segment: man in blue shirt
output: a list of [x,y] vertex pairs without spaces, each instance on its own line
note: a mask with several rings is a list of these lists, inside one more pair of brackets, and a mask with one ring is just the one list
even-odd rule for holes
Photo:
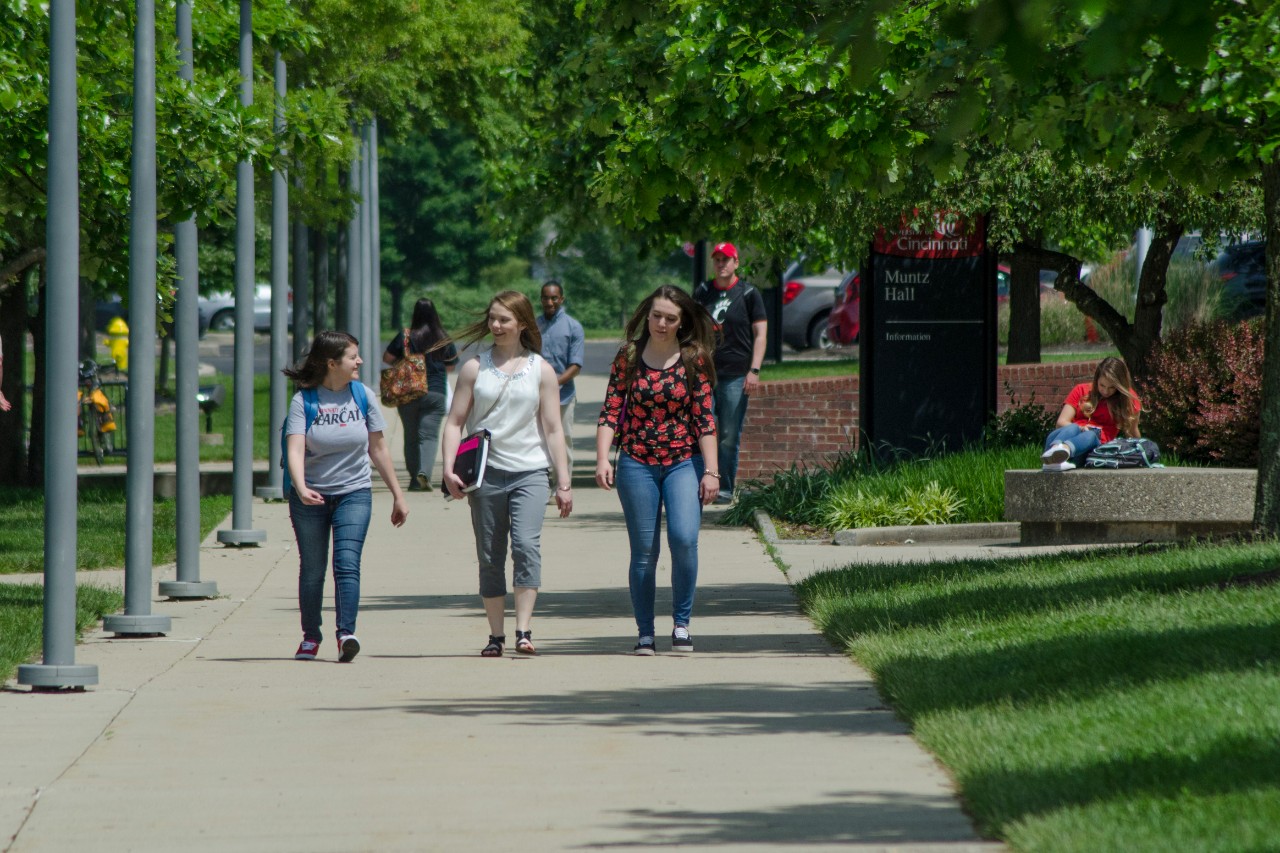
[[567,314],[563,306],[564,300],[563,289],[557,281],[551,280],[542,286],[540,299],[543,313],[536,321],[542,340],[542,356],[556,372],[560,388],[561,419],[571,470],[573,464],[572,431],[575,403],[574,377],[579,373],[583,364],[585,336],[582,324]]

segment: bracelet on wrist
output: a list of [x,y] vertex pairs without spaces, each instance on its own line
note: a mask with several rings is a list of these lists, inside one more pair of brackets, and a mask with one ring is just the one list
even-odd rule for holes
[[557,489],[559,491],[568,491],[572,490],[572,486],[570,484],[565,486],[558,486]]
[[722,478],[717,472],[705,471],[703,476],[710,476],[718,480]]

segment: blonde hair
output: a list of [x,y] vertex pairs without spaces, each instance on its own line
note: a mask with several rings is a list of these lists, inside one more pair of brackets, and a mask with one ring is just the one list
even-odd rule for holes
[[[1120,432],[1129,437],[1139,437],[1137,396],[1133,389],[1133,385],[1130,373],[1124,361],[1116,357],[1107,357],[1098,364],[1089,394],[1080,402],[1080,413],[1087,418],[1093,414],[1099,404],[1105,402]],[[1099,391],[1098,382],[1104,377],[1114,385],[1116,390],[1110,397],[1104,398]]]
[[455,337],[446,337],[435,344],[430,351],[442,348],[450,343],[465,345],[478,342],[489,334],[489,313],[496,303],[511,312],[519,324],[523,326],[520,335],[521,345],[531,353],[541,353],[542,347],[541,335],[536,322],[532,304],[527,296],[517,291],[508,290],[498,293],[491,299],[482,315],[475,321],[461,330]]

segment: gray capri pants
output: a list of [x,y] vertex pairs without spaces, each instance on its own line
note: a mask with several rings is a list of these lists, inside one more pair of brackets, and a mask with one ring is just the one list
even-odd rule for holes
[[479,570],[480,595],[485,598],[505,596],[507,592],[505,572],[508,536],[510,540],[513,562],[513,586],[539,589],[541,569],[540,538],[550,491],[545,470],[510,472],[489,467],[485,472],[483,485],[469,495]]

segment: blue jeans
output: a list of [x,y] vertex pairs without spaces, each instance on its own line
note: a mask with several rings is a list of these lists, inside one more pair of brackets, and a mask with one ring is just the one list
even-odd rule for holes
[[1074,423],[1051,431],[1045,441],[1044,449],[1047,451],[1053,444],[1060,442],[1068,446],[1070,453],[1070,460],[1077,465],[1082,464],[1087,454],[1101,443],[1099,430],[1093,429],[1084,429]]
[[322,505],[304,505],[295,490],[290,490],[290,515],[299,549],[299,603],[304,639],[321,642],[321,611],[330,537],[333,541],[333,565],[337,635],[354,634],[359,604],[361,555],[371,518],[372,494],[370,487],[344,494],[326,497]]
[[432,479],[434,463],[438,447],[441,424],[446,412],[445,393],[430,392],[397,408],[404,428],[404,456],[406,468],[411,480],[419,473],[427,475],[428,481]]
[[718,449],[719,485],[721,493],[732,494],[736,483],[741,432],[745,419],[749,398],[744,392],[745,380],[745,376],[732,379],[719,379],[714,390],[714,402]]
[[672,560],[673,620],[676,625],[688,626],[694,602],[698,564],[698,538],[702,509],[699,493],[699,485],[705,465],[701,456],[669,466],[643,464],[625,453],[620,455],[616,473],[616,484],[626,523],[630,545],[629,586],[639,636],[654,636],[654,618],[656,587],[656,565],[660,552],[661,518],[664,505],[667,513],[667,538]]

